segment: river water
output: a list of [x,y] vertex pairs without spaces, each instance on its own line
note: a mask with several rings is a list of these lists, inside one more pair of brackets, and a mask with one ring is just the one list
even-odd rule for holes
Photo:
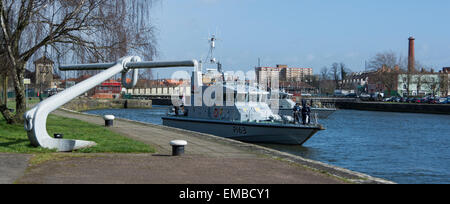
[[[339,110],[327,119],[320,121],[327,129],[318,133],[302,146],[272,145],[264,145],[264,146],[337,166],[404,184],[440,183],[450,184],[450,115],[419,114],[359,111],[349,110]],[[167,107],[158,106],[152,109],[146,110],[120,109],[87,111],[87,113],[102,115],[112,114],[117,117],[157,124],[162,124],[161,116],[167,115]]]

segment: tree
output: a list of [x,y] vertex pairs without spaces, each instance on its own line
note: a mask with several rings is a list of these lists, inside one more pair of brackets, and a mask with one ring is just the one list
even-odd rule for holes
[[320,83],[320,87],[319,87],[321,95],[322,94],[329,95],[333,95],[336,87],[335,88],[335,84],[334,81],[330,80],[321,80]]
[[386,68],[380,69],[374,73],[373,78],[374,76],[374,81],[375,81],[383,85],[384,89],[387,91],[387,95],[388,97],[392,95],[392,91],[397,89],[398,83],[398,78],[400,73],[399,70],[389,68],[385,67]]
[[420,95],[420,91],[422,91],[426,93],[427,91],[431,93],[434,97],[436,94],[439,90],[440,86],[440,81],[439,83],[440,78],[438,74],[434,74],[433,72],[428,72],[429,69],[422,68],[421,71],[414,74],[415,81],[417,86],[416,87],[417,95]]
[[441,94],[443,94],[440,96],[448,96],[449,92],[449,80],[448,76],[449,77],[448,73],[442,72],[440,73],[439,74],[439,89],[441,90]]
[[391,51],[385,51],[387,52],[377,53],[371,60],[368,64],[368,68],[375,71],[382,68],[384,66],[389,68],[393,68],[397,65],[398,65],[402,64],[402,60],[401,57],[398,57],[397,54]]
[[341,80],[342,80],[346,79],[349,72],[351,72],[346,66],[344,63],[341,63],[339,64],[340,68]]
[[339,63],[333,63],[331,66],[330,71],[332,76],[332,80],[334,80],[335,86],[337,89],[339,86],[339,79],[340,81],[339,74]]
[[328,80],[329,78],[329,71],[327,67],[326,66],[322,68],[320,72],[321,80]]
[[[400,70],[405,69],[405,60],[404,60],[392,51],[387,52],[379,53],[375,55],[369,63],[368,66],[372,71],[375,71],[371,75],[374,81],[382,85],[387,92],[387,96],[391,96],[393,90],[396,90],[398,85],[399,79],[398,80],[399,75],[402,71]],[[411,80],[410,74],[408,74],[407,87],[408,87]]]
[[350,71],[351,73],[351,70],[347,68],[345,64],[341,62],[342,63],[337,63],[337,62],[332,64],[329,70],[326,67],[322,69],[322,77],[328,73],[331,77],[335,84],[335,88],[339,88],[342,89],[343,87],[341,86],[342,82],[347,76]]
[[321,94],[324,94],[329,95],[333,94],[336,87],[334,82],[330,80],[330,73],[328,67],[324,66],[322,69],[321,68],[320,75],[318,83],[318,87]]
[[354,87],[353,84],[344,84],[344,79],[345,81],[348,77],[349,73],[352,73],[352,70],[348,68],[347,67],[343,62],[339,63],[340,79],[341,77],[340,89],[355,89],[358,87]]
[[431,74],[427,74],[429,75],[426,75],[422,83],[431,94],[434,97],[438,94],[440,86],[439,85],[439,75]]
[[0,64],[0,86],[2,91],[0,94],[0,105],[3,104],[4,104],[5,107],[7,107],[8,99],[8,80],[9,76],[7,66],[8,68],[9,64],[7,60],[7,56],[5,54],[6,52],[3,45],[1,46],[0,47],[0,62],[4,62]]
[[338,70],[332,70],[325,66],[321,69],[319,80],[318,82],[317,82],[319,90],[321,94],[331,95],[334,94],[334,90],[336,89],[336,82],[337,81],[333,80],[335,76],[333,72]]
[[131,54],[144,55],[149,61],[155,54],[154,28],[149,22],[149,8],[153,0],[119,0],[115,1],[101,0],[44,0],[40,1],[32,0],[0,0],[0,44],[3,49],[1,56],[5,56],[8,63],[7,72],[11,74],[16,95],[16,114],[10,113],[4,104],[0,104],[0,111],[9,124],[23,122],[22,116],[26,110],[25,104],[24,75],[27,64],[34,55],[44,52],[44,54],[51,53],[58,57],[58,61],[64,61],[93,62],[116,59],[120,56]]

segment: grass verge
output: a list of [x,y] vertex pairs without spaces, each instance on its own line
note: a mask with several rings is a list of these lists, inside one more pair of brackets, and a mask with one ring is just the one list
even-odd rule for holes
[[[136,141],[113,132],[101,126],[92,124],[78,120],[52,115],[50,115],[47,121],[47,130],[50,135],[54,133],[63,133],[65,139],[74,139],[92,141],[96,142],[97,146],[76,151],[80,153],[154,153],[155,149],[149,145]],[[22,153],[26,154],[45,153],[52,153],[57,151],[38,147],[38,148],[31,146],[25,131],[23,125],[8,125],[0,113],[0,152],[5,153]]]

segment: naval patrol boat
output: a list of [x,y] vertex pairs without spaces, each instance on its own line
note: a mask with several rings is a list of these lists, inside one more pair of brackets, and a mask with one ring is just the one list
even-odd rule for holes
[[[251,143],[264,143],[298,145],[302,145],[316,133],[324,128],[319,124],[295,124],[273,112],[268,103],[269,99],[269,92],[262,90],[256,86],[252,86],[243,82],[230,81],[226,80],[220,64],[211,56],[211,63],[218,65],[216,70],[210,70],[205,74],[211,82],[206,85],[203,82],[202,63],[197,66],[192,74],[191,81],[191,97],[172,113],[168,114],[166,117],[162,117],[163,125],[187,130],[209,134]],[[213,49],[215,45],[215,37],[211,38],[211,48]],[[215,100],[205,100],[203,96],[210,96]]]

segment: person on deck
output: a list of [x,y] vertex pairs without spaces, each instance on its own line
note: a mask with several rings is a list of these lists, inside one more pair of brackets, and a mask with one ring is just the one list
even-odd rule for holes
[[303,125],[309,124],[310,118],[309,120],[311,110],[306,101],[307,100],[304,100],[302,101],[303,107],[301,110],[302,119]]
[[309,105],[307,103],[306,107],[304,107],[306,115],[306,124],[308,124],[308,126],[311,122],[311,109]]
[[297,124],[300,122],[301,108],[299,103],[296,103],[295,107],[294,105],[293,111],[294,123]]

